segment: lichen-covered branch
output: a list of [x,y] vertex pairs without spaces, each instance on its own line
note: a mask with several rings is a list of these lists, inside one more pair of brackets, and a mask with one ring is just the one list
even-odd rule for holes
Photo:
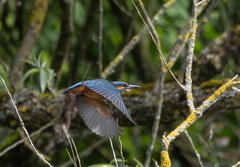
[[189,107],[190,111],[191,112],[195,111],[195,107],[193,103],[192,86],[192,68],[193,58],[195,43],[196,38],[197,22],[197,16],[196,12],[197,12],[196,0],[193,0],[193,13],[192,22],[192,26],[190,30],[191,34],[189,40],[189,46],[187,54],[186,63],[187,64],[185,74],[185,88],[186,96],[188,103],[187,103]]
[[169,158],[168,149],[170,144],[175,138],[181,134],[190,126],[197,120],[201,117],[203,112],[218,100],[222,97],[226,96],[227,93],[227,96],[233,96],[238,90],[232,88],[236,85],[240,85],[240,81],[233,81],[237,78],[235,77],[234,77],[225,84],[222,86],[217,90],[199,106],[196,110],[192,111],[188,117],[177,127],[169,134],[167,135],[168,136],[164,135],[162,141],[163,142],[162,146],[163,146],[161,154],[161,159],[163,160],[161,166],[166,167],[168,166],[164,166],[165,162],[163,161],[169,162]]

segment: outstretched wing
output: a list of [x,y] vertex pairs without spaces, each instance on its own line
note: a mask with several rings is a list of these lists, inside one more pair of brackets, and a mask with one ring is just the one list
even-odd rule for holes
[[97,82],[86,82],[86,84],[85,86],[97,93],[99,94],[110,101],[122,112],[126,115],[129,120],[135,124],[136,124],[132,119],[124,103],[120,93],[118,89],[115,87],[108,81],[104,79],[99,79],[95,81]]
[[104,101],[100,100],[92,99],[90,99],[87,97],[79,95],[76,95],[76,100],[77,106],[79,113],[87,127],[97,134],[106,137],[114,138],[120,136],[122,130],[118,125],[114,118],[113,118]]

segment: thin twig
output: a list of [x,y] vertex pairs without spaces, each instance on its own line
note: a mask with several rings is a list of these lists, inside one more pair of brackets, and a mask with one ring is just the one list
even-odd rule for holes
[[72,163],[74,167],[78,167],[76,165],[76,163],[73,159],[70,153],[66,147],[66,151],[68,155],[69,156]]
[[30,137],[28,132],[25,127],[24,123],[20,115],[16,105],[15,104],[13,99],[9,91],[3,78],[0,75],[0,78],[10,98],[12,104],[16,113],[20,123],[25,134],[32,148],[32,149],[39,159],[40,159],[46,164],[51,167],[53,166],[45,159],[43,155],[38,152],[33,143]]
[[202,30],[203,25],[207,22],[209,17],[213,10],[217,5],[220,1],[221,0],[214,0],[212,1],[211,2],[211,3],[208,7],[205,13],[201,19],[200,23],[199,23],[196,35],[198,38],[198,34],[199,35],[201,30]]
[[116,167],[118,167],[118,163],[116,157],[116,156],[113,145],[112,140],[113,139],[109,138],[110,144],[113,154],[114,160],[116,164]]
[[157,47],[159,57],[162,61],[164,65],[165,65],[172,76],[173,77],[180,87],[184,89],[184,86],[180,83],[171,70],[166,62],[164,56],[163,58],[162,52],[159,46],[160,46],[160,43],[157,41],[156,40],[153,34],[155,34],[153,33],[155,32],[150,30],[154,28],[153,27],[152,25],[154,24],[147,24],[147,23],[142,15],[142,14],[139,10],[139,9],[135,3],[134,0],[132,0],[133,3],[136,9],[139,14],[139,15],[147,28],[148,31],[154,42]]
[[155,114],[155,117],[152,129],[151,136],[151,140],[147,150],[146,155],[144,166],[146,167],[150,165],[150,162],[151,158],[155,143],[158,132],[161,116],[162,111],[163,97],[164,80],[164,73],[161,73],[159,77],[159,81],[157,81],[159,85],[158,96],[159,102],[158,100],[158,105],[157,110]]
[[120,146],[119,144],[120,149],[120,153],[122,161],[122,167],[125,167],[125,159],[123,155],[123,147],[122,142],[120,136],[119,137],[119,142]]
[[[82,157],[81,158],[86,156],[89,155],[90,152],[94,150],[92,149],[94,149],[100,146],[105,142],[106,142],[106,138],[102,138],[102,139],[95,143],[93,145],[82,152],[77,154],[80,156],[78,157]],[[61,165],[58,166],[60,167],[67,167],[72,165],[72,161],[70,160],[68,160],[68,161],[64,163]]]
[[132,17],[132,14],[129,10],[128,12],[128,8],[127,10],[123,5],[120,4],[118,0],[113,0],[113,1],[119,9],[129,17]]
[[103,12],[103,1],[101,0],[99,0],[99,29],[98,44],[98,56],[99,54],[98,59],[99,75],[100,78],[102,78],[102,71],[103,67],[102,62],[102,38],[103,24],[102,26],[103,22],[102,24]]
[[[129,53],[140,40],[143,35],[147,32],[147,28],[145,27],[143,27],[136,35],[132,37],[128,44],[124,46],[124,47],[110,64],[106,67],[102,73],[102,77],[105,78],[112,73],[113,73],[114,69],[120,62],[124,60],[124,59],[128,52]],[[152,20],[152,22],[154,25],[165,12],[176,0],[168,0],[163,6],[155,15]]]
[[187,130],[184,131],[184,132],[188,139],[191,144],[192,147],[198,159],[198,161],[201,167],[204,167],[199,153],[198,152],[192,140],[192,139]]
[[[71,160],[75,167],[81,167],[81,163],[77,149],[75,144],[73,140],[70,136],[70,134],[69,134],[67,129],[65,125],[62,125],[62,128],[69,142],[71,150],[72,150],[72,155],[73,153],[72,157],[69,152],[68,153],[68,149],[67,152]],[[76,159],[77,157],[77,161]],[[78,165],[77,163],[78,161]]]
[[68,131],[65,125],[63,123],[62,128],[66,137],[68,141],[73,155],[71,157],[71,155],[67,149],[66,149],[69,156],[74,166],[77,167],[76,163],[76,159],[75,154],[73,150],[73,146],[71,142],[70,135],[68,132]]
[[164,78],[164,72],[162,71],[163,63],[165,64],[165,65],[176,80],[179,84],[182,88],[182,86],[175,77],[170,69],[167,64],[162,54],[161,47],[160,39],[159,38],[156,30],[154,26],[145,9],[143,2],[140,0],[136,3],[132,0],[133,3],[135,7],[151,36],[157,48],[159,57],[160,66],[161,66],[159,74],[159,79],[157,82],[157,84],[161,85],[159,86],[159,90],[157,92],[159,101],[157,110],[155,114],[155,119],[153,124],[151,136],[151,140],[146,153],[146,157],[145,161],[144,166],[148,167],[150,164],[151,158],[155,143],[159,127],[159,123],[160,123],[162,109],[163,95],[163,90],[164,84],[163,86]]
[[73,142],[74,151],[76,155],[78,164],[79,167],[81,167],[81,163],[80,158],[78,153],[77,148],[73,139],[71,139],[72,144]]

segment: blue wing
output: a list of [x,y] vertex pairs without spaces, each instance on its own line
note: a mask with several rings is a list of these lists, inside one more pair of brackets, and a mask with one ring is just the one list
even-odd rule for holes
[[108,81],[104,79],[98,79],[96,80],[91,80],[91,82],[87,81],[84,81],[87,83],[85,83],[86,85],[85,86],[97,93],[99,94],[110,101],[122,112],[126,115],[129,120],[135,124],[136,124],[132,119],[124,103],[120,93],[119,90]]
[[82,82],[80,82],[73,85],[69,87],[68,88],[68,89],[72,89],[75,88],[79,86],[84,86],[84,81]]
[[81,92],[84,87],[85,82],[80,82],[78,83],[73,85],[69,87],[67,87],[69,88],[62,93],[65,94],[70,92],[76,94],[82,93]]
[[[120,136],[122,129],[120,128],[115,120],[110,113],[110,112],[107,108],[106,104],[101,100],[96,100],[90,99],[87,97],[79,95],[78,96],[77,94],[76,99],[77,106],[79,113],[87,127],[97,134],[106,137],[114,138]],[[108,111],[103,111],[106,110]]]

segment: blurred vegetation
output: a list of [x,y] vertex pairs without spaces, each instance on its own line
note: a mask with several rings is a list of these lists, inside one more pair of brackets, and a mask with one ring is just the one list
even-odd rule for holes
[[[64,1],[50,0],[47,5],[47,13],[38,36],[33,38],[33,46],[23,59],[17,60],[17,55],[21,47],[29,43],[22,43],[27,32],[34,33],[35,29],[31,29],[31,20],[35,10],[37,1],[41,4],[45,0],[37,0],[33,1],[27,0],[0,0],[0,75],[4,78],[13,93],[24,88],[34,89],[41,93],[53,93],[80,81],[85,80],[99,78],[98,58],[99,6],[98,1],[69,0]],[[239,151],[240,139],[239,133],[240,117],[239,110],[209,119],[204,118],[190,127],[189,131],[198,150],[207,166],[230,166],[239,160],[240,155]],[[129,41],[144,25],[137,13],[131,1],[108,0],[103,2],[103,28],[102,46],[103,58],[102,64],[105,69],[109,64]],[[134,48],[116,68],[112,74],[108,76],[107,80],[122,80],[134,84],[143,84],[155,82],[158,76],[159,66],[158,55],[154,44],[148,34],[145,34]],[[225,32],[237,26],[240,21],[240,1],[232,0],[222,0],[211,13],[208,20],[204,25],[197,39],[195,49],[196,58],[214,40]],[[192,1],[179,0],[168,9],[155,25],[161,41],[163,55],[166,57],[171,50],[181,31],[191,17]],[[142,166],[151,135],[151,127],[135,127],[133,128],[125,128],[121,138],[126,166]],[[86,136],[78,136],[73,134],[77,148],[83,155],[81,159],[82,166],[105,166],[103,164],[116,165],[112,162],[113,158],[108,139],[100,145],[87,152],[83,152],[102,139],[94,134],[86,134]],[[17,146],[10,157],[20,157],[11,164],[7,155],[0,158],[0,166],[44,166],[29,150],[22,150],[22,146]],[[70,159],[63,145],[57,145],[53,150],[49,150],[51,142],[47,145],[43,144],[47,138],[53,138],[53,133],[39,134],[38,148],[49,156],[51,162],[57,166]],[[240,72],[240,58],[230,58],[226,66],[219,75],[215,75],[215,79],[222,79],[230,77]],[[0,128],[0,151],[10,145],[12,140],[17,141],[21,138],[15,130]],[[179,150],[178,143],[174,144],[172,150],[176,149],[180,153],[172,152],[173,164],[176,167],[185,164],[191,165],[185,158],[181,163],[181,158],[185,152]],[[144,3],[151,17],[161,8],[166,1],[151,0]],[[159,131],[153,154],[153,159],[159,162],[159,152],[161,148],[161,139],[163,131]],[[177,74],[180,69],[186,53],[186,48],[173,67],[173,71]],[[12,70],[17,64],[23,64],[23,69],[19,68],[20,79],[13,77]],[[119,149],[119,143],[116,138],[114,144],[117,157],[121,157]],[[168,127],[171,131],[175,124],[165,125],[160,129]],[[82,130],[81,125],[71,125]],[[0,85],[1,92],[5,91],[1,83]],[[9,138],[3,137],[5,133]],[[2,121],[0,112],[0,121]]]

